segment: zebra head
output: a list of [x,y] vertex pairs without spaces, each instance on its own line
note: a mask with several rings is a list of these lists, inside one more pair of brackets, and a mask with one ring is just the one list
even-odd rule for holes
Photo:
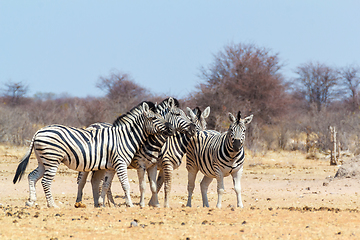
[[194,123],[196,127],[196,131],[199,131],[206,130],[207,123],[206,122],[206,118],[209,116],[210,112],[210,106],[208,106],[202,113],[199,107],[197,107],[192,110],[188,107],[187,108],[187,113],[190,120]]
[[229,112],[229,119],[231,122],[228,132],[233,144],[233,151],[238,152],[241,148],[242,147],[245,140],[246,125],[250,123],[252,121],[253,115],[251,115],[243,119],[241,119],[241,112],[239,111],[236,118]]
[[167,121],[173,125],[176,131],[178,131],[182,133],[186,133],[190,137],[194,135],[196,127],[195,124],[190,121],[182,110],[179,107],[179,101],[171,97],[167,99],[166,99],[161,103],[158,106],[158,108],[165,119]]
[[174,126],[172,124],[165,120],[163,116],[158,113],[157,109],[153,103],[151,109],[148,104],[145,102],[143,102],[142,107],[144,112],[145,120],[145,131],[150,135],[162,134],[166,136],[171,136],[174,134],[175,130]]

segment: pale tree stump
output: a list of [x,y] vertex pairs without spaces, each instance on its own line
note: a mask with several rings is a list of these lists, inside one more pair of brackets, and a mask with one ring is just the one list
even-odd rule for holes
[[330,129],[331,137],[331,152],[330,161],[330,165],[338,165],[338,159],[339,155],[337,153],[337,138],[336,133],[337,135],[336,128],[331,126],[328,128]]

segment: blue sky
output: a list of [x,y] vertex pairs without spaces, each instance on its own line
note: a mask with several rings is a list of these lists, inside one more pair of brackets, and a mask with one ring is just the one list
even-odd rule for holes
[[288,0],[250,1],[215,1],[207,0],[185,1],[76,1],[17,1],[0,0],[0,88],[9,81],[17,82],[21,81],[29,86],[29,97],[38,92],[59,94],[66,93],[77,97],[96,96],[103,96],[103,92],[95,86],[100,76],[107,77],[112,70],[130,74],[135,82],[155,93],[169,95],[181,98],[196,90],[195,86],[200,82],[198,75],[200,66],[208,66],[213,60],[213,55],[222,50],[224,46],[230,43],[253,43],[260,47],[266,47],[278,54],[285,66],[283,70],[286,78],[293,77],[292,71],[301,64],[310,61],[316,61],[337,67],[360,63],[360,1],[304,0],[294,1]]

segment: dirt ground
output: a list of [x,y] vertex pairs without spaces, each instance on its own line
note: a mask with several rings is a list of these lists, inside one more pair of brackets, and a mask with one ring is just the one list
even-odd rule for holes
[[[119,207],[94,208],[90,183],[85,186],[84,202],[88,207],[81,209],[74,208],[77,188],[76,180],[77,172],[70,170],[63,166],[59,169],[52,186],[52,191],[59,209],[48,209],[41,184],[37,183],[38,207],[30,208],[24,206],[28,196],[28,184],[26,176],[21,182],[14,185],[12,181],[18,162],[26,152],[26,147],[0,146],[0,239],[135,239],[253,239],[257,238],[270,239],[360,239],[360,195],[360,178],[332,179],[339,167],[329,165],[329,159],[312,160],[306,158],[301,152],[269,152],[264,156],[247,156],[242,182],[243,209],[236,208],[236,198],[232,186],[231,177],[226,178],[222,209],[215,208],[217,198],[216,189],[216,181],[213,181],[208,192],[210,208],[202,208],[199,184],[202,174],[198,174],[192,208],[185,207],[187,199],[187,173],[184,164],[174,172],[170,205],[170,209],[147,207],[141,208],[137,204],[132,209],[124,206],[123,192],[117,178],[113,184],[112,190]],[[135,203],[139,200],[138,180],[135,170],[129,170],[132,198]],[[26,175],[37,166],[36,159],[32,156]],[[150,190],[147,186],[146,201],[150,199]],[[163,191],[161,191],[159,201],[163,204]]]

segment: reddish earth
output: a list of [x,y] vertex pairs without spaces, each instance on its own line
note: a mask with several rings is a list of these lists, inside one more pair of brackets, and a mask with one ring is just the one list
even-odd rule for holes
[[[116,178],[112,188],[116,203],[121,203],[120,207],[93,208],[90,182],[85,187],[84,202],[88,208],[80,209],[74,208],[77,188],[76,181],[77,173],[63,166],[59,169],[52,186],[52,191],[59,209],[50,209],[46,207],[45,197],[40,183],[37,184],[38,206],[34,208],[27,208],[24,204],[28,197],[28,183],[26,177],[15,186],[12,181],[18,162],[25,153],[27,148],[7,146],[0,146],[0,239],[130,239],[250,239],[254,238],[275,239],[360,239],[360,195],[360,177],[333,179],[339,167],[329,165],[329,159],[314,160],[306,159],[304,154],[297,152],[270,152],[263,156],[247,156],[242,182],[242,192],[244,209],[235,208],[236,200],[231,178],[226,178],[222,209],[216,209],[216,180],[211,184],[208,195],[211,208],[203,208],[199,188],[200,174],[199,174],[191,208],[185,207],[187,199],[187,173],[184,165],[174,172],[170,205],[170,209],[146,207],[141,208],[137,205],[132,208],[125,207],[120,184]],[[133,202],[139,201],[138,179],[135,170],[129,170]],[[31,158],[27,173],[36,168],[36,159]],[[147,187],[146,202],[150,197],[150,191]],[[163,204],[163,191],[161,191],[159,201]],[[137,226],[130,226],[135,221]]]

